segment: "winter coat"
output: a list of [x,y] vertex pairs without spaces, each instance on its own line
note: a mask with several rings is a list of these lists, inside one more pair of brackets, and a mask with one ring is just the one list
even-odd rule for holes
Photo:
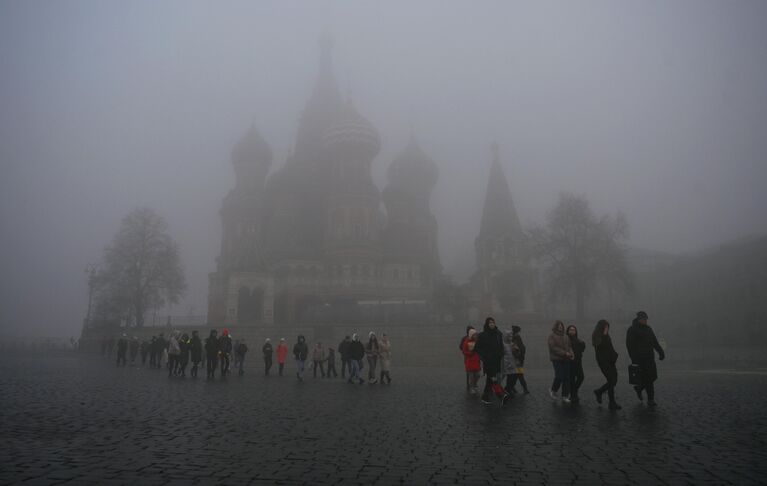
[[189,346],[192,363],[198,363],[202,361],[202,343],[199,336],[193,336],[190,341]]
[[381,371],[390,371],[391,365],[391,343],[387,338],[386,340],[382,339],[379,343],[379,363]]
[[503,344],[504,348],[503,365],[503,371],[505,375],[513,374],[517,374],[517,366],[516,361],[513,355],[513,351],[512,332],[508,330],[504,335]]
[[501,371],[502,363],[504,352],[502,333],[497,328],[491,329],[486,323],[482,331],[477,337],[475,350],[480,355],[485,375],[494,376]]
[[[269,342],[268,342],[263,345],[262,350],[262,351],[264,358],[271,358],[273,353],[273,348],[271,343]],[[285,352],[287,352],[287,348],[285,346]]]
[[339,343],[338,347],[338,351],[340,355],[342,360],[345,360],[350,359],[349,353],[349,349],[351,342],[350,340],[345,339]]
[[512,342],[512,352],[514,356],[515,361],[518,368],[523,368],[524,366],[526,351],[526,347],[523,342],[521,337],[518,334],[513,337]]
[[316,347],[314,348],[313,349],[313,354],[312,358],[314,362],[320,362],[324,361],[325,357],[325,353],[323,348],[321,347]]
[[126,353],[128,345],[128,341],[123,338],[120,338],[117,344],[118,351],[122,356]]
[[300,337],[297,343],[294,345],[293,352],[295,359],[299,361],[305,361],[307,357],[308,353],[308,347],[302,337]]
[[561,333],[554,328],[548,338],[548,343],[550,358],[551,361],[562,361],[570,359],[569,355],[572,351],[570,340],[563,330]]
[[240,358],[244,358],[245,354],[247,353],[248,349],[247,345],[243,343],[239,343],[241,344],[238,344],[235,350],[236,355]]
[[379,354],[379,343],[377,339],[374,339],[369,341],[365,347],[365,353],[369,359],[376,356]]
[[326,361],[328,362],[329,366],[335,366],[335,352],[332,348],[328,348],[327,358]]
[[189,360],[189,353],[190,343],[189,341],[179,340],[179,358],[182,364],[186,364]]
[[219,339],[215,336],[211,336],[206,339],[205,344],[205,348],[206,354],[208,358],[213,358],[217,357],[219,350]]
[[349,355],[350,359],[357,360],[357,361],[362,360],[365,355],[365,351],[364,346],[361,341],[352,341],[349,346]]
[[168,354],[170,355],[177,356],[180,354],[180,350],[179,339],[175,336],[171,336],[168,341]]
[[577,364],[582,363],[582,357],[585,350],[586,346],[585,342],[581,340],[577,337],[572,337],[568,335],[568,337],[570,340],[571,348],[574,356],[572,361]]
[[222,335],[219,339],[219,352],[223,354],[232,354],[233,346],[231,337],[227,335]]
[[476,339],[465,338],[463,346],[464,363],[466,372],[477,372],[481,371],[481,360],[475,349],[476,343]]
[[595,346],[595,351],[597,363],[600,368],[603,369],[614,366],[617,361],[619,355],[615,350],[609,335],[604,335],[599,338],[598,342]]
[[655,360],[655,352],[657,352],[661,360],[665,359],[665,354],[658,341],[651,327],[640,323],[635,319],[627,332],[626,344],[631,361],[635,364],[639,365],[643,382],[654,382],[657,378],[657,370]]
[[278,363],[282,363],[284,364],[286,360],[288,352],[288,345],[283,342],[282,342],[278,345],[277,350],[277,359]]

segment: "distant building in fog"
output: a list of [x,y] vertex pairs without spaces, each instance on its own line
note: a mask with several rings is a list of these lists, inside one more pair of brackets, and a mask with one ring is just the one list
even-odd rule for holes
[[[221,215],[223,226],[222,244],[216,272],[210,274],[208,320],[213,324],[360,322],[427,319],[434,280],[442,273],[437,248],[437,222],[430,209],[429,198],[438,178],[438,167],[421,149],[413,137],[388,169],[388,183],[381,193],[372,181],[371,164],[381,148],[378,130],[358,112],[350,99],[342,100],[332,71],[330,38],[321,39],[319,74],[312,94],[301,115],[294,152],[283,166],[268,176],[273,152],[253,126],[236,145],[231,155],[237,183],[224,200]],[[386,207],[386,216],[380,209],[381,201]]]

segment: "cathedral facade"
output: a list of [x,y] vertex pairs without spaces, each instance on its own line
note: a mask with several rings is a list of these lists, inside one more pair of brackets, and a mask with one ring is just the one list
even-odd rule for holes
[[384,322],[390,319],[410,321],[427,318],[435,280],[442,273],[437,248],[437,224],[428,201],[439,176],[436,164],[421,149],[413,137],[388,168],[387,183],[382,192],[373,182],[370,168],[380,149],[380,136],[375,127],[357,111],[351,100],[341,97],[332,70],[330,38],[320,41],[319,73],[311,95],[301,115],[294,150],[282,166],[270,172],[273,156],[270,146],[252,126],[231,151],[236,183],[224,200],[220,214],[223,228],[221,248],[215,272],[209,275],[208,322],[213,325],[236,325],[365,322]]

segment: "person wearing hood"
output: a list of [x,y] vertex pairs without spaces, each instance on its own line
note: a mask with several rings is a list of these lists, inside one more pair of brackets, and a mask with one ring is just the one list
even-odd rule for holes
[[480,356],[476,353],[476,343],[477,333],[475,329],[471,328],[468,332],[467,338],[463,342],[464,365],[468,380],[468,392],[473,395],[477,395],[479,393],[478,388],[478,384],[481,368]]
[[168,342],[168,376],[171,376],[177,372],[176,368],[177,368],[179,362],[180,350],[180,346],[179,341],[180,331],[176,330],[170,335]]
[[[483,368],[486,378],[485,386],[480,400],[485,404],[491,404],[491,394],[495,385],[500,386],[499,379],[502,369],[504,352],[503,339],[502,333],[497,329],[494,317],[487,317],[484,324],[482,332],[478,335],[475,350],[479,355],[482,362]],[[505,393],[500,399],[506,400]]]
[[192,367],[190,372],[191,376],[196,378],[198,373],[198,367],[202,360],[202,343],[200,339],[197,331],[193,331],[189,344],[190,357],[192,363]]
[[513,398],[516,393],[514,386],[516,382],[517,366],[513,351],[513,338],[514,334],[512,330],[508,330],[503,333],[503,344],[504,348],[503,363],[503,370],[502,370],[506,377],[506,382],[505,389],[510,399]]
[[[460,341],[459,348],[464,356],[464,362],[466,358],[464,351],[464,347],[465,343],[468,339],[471,331],[474,330],[476,334],[476,331],[473,325],[466,325],[466,334],[462,337]],[[472,389],[471,382],[471,374],[467,369],[466,374],[466,380],[467,392],[471,392],[473,388]]]
[[296,344],[294,345],[293,352],[296,363],[296,376],[299,381],[303,381],[303,376],[305,368],[305,362],[307,358],[308,354],[308,347],[306,343],[303,335],[299,335]]
[[218,363],[219,345],[219,341],[216,330],[211,330],[208,338],[206,338],[205,345],[206,358],[207,378],[211,379],[215,377],[215,371]]
[[548,338],[548,343],[550,359],[553,365],[555,375],[550,390],[551,399],[558,400],[557,393],[561,385],[562,388],[562,401],[566,403],[570,403],[570,366],[573,355],[569,337],[565,334],[565,326],[561,321],[557,320],[554,324],[551,332]]
[[586,343],[578,337],[577,327],[574,325],[567,326],[567,335],[570,340],[571,347],[573,354],[573,358],[571,362],[570,377],[570,399],[572,403],[579,403],[579,398],[578,391],[583,382],[585,377],[582,364],[583,353],[586,347]]
[[353,334],[351,342],[348,349],[351,366],[350,377],[349,375],[348,383],[353,383],[354,379],[358,380],[359,384],[365,383],[360,374],[363,367],[362,361],[365,356],[365,348],[360,340],[358,334]]
[[665,353],[658,341],[651,327],[647,324],[648,316],[644,311],[639,311],[627,332],[626,344],[632,364],[639,365],[641,383],[633,387],[640,401],[644,400],[641,392],[647,391],[648,406],[653,408],[657,405],[654,399],[654,383],[657,379],[657,369],[655,361],[655,352],[661,361],[665,359]]
[[369,340],[365,347],[365,353],[369,367],[368,376],[368,383],[372,385],[378,382],[376,375],[376,371],[379,355],[379,345],[378,340],[374,332],[369,332]]
[[288,346],[284,337],[281,338],[277,348],[277,354],[278,368],[279,376],[283,376],[284,367],[285,365],[288,353]]
[[238,375],[241,376],[244,374],[244,362],[247,351],[248,353],[248,348],[244,340],[239,340],[237,347],[235,349],[235,355],[237,356],[238,368]]
[[314,347],[312,352],[313,372],[313,376],[316,380],[317,376],[317,369],[319,368],[321,372],[321,377],[324,378],[325,376],[324,364],[325,358],[325,351],[321,343],[322,342],[317,342]]
[[265,369],[265,376],[269,376],[271,367],[272,367],[273,348],[271,343],[270,338],[266,338],[263,346],[262,347],[262,352],[264,361]]
[[617,372],[616,363],[618,358],[618,354],[614,348],[609,333],[610,323],[602,318],[597,324],[592,335],[592,343],[595,349],[597,363],[601,371],[607,380],[607,383],[594,391],[598,403],[602,404],[602,396],[604,392],[608,392],[609,404],[609,410],[618,410],[622,407],[616,403],[614,392],[614,388],[617,383]]
[[117,359],[116,366],[126,366],[126,357],[128,345],[127,334],[123,333],[118,341],[117,346]]
[[351,360],[349,352],[349,347],[352,341],[350,336],[347,335],[338,345],[338,351],[340,355],[341,359],[342,375],[342,379],[345,379],[347,371],[351,377]]
[[223,377],[228,374],[230,365],[230,359],[233,349],[233,345],[229,330],[225,328],[222,332],[222,334],[219,339],[219,343],[220,371],[220,376]]
[[390,376],[391,362],[391,343],[386,333],[383,333],[380,342],[378,343],[379,347],[380,380],[381,384],[390,384],[392,380]]

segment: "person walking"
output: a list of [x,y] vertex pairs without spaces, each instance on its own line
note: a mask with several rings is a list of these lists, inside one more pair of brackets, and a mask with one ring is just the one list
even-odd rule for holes
[[238,368],[238,375],[241,376],[244,374],[244,362],[247,351],[248,353],[248,348],[244,340],[240,340],[239,343],[235,349],[235,355],[237,356]]
[[506,401],[512,399],[516,393],[514,386],[516,381],[514,377],[517,375],[517,367],[513,352],[513,331],[509,330],[503,333],[503,344],[504,348],[503,363],[503,370],[502,370],[506,377],[506,382],[505,389],[507,396]]
[[277,352],[278,370],[279,376],[283,376],[284,367],[285,365],[288,353],[288,347],[285,338],[281,338],[277,348]]
[[562,386],[562,401],[566,403],[570,403],[570,366],[573,355],[571,347],[570,340],[566,334],[564,325],[561,321],[557,320],[552,328],[552,331],[548,338],[549,355],[554,369],[555,376],[549,392],[552,399],[557,400],[558,398],[557,393]]
[[572,403],[579,403],[579,398],[578,391],[583,382],[585,377],[582,364],[582,359],[586,346],[585,342],[579,339],[576,325],[571,325],[567,327],[567,334],[570,341],[573,357],[570,369],[570,399]]
[[377,383],[376,373],[379,351],[379,345],[378,340],[374,332],[369,332],[369,340],[365,348],[365,352],[369,368],[368,371],[368,380],[370,385]]
[[658,341],[652,328],[647,324],[648,316],[644,311],[639,311],[627,332],[626,344],[632,364],[638,365],[640,369],[640,384],[633,386],[639,400],[643,400],[643,391],[647,392],[647,406],[656,407],[654,383],[657,379],[657,369],[655,361],[655,352],[657,352],[659,360],[665,360],[665,353]]
[[211,379],[215,377],[215,371],[218,363],[219,355],[219,341],[216,330],[211,330],[209,336],[205,342],[206,364],[207,374],[207,378]]
[[200,339],[197,331],[193,331],[192,334],[189,345],[190,356],[192,364],[192,367],[190,373],[192,377],[196,378],[198,374],[198,369],[199,365],[202,361],[202,343]]
[[239,369],[239,355],[237,351],[239,347],[240,343],[239,339],[235,340],[234,339],[233,348],[233,365],[235,369]]
[[478,384],[481,368],[481,364],[480,357],[476,351],[476,344],[477,332],[474,328],[468,330],[468,334],[467,339],[463,340],[463,344],[464,366],[466,371],[468,382],[468,386],[467,391],[472,395],[476,395],[479,393]]
[[336,369],[335,363],[336,359],[335,357],[336,353],[333,347],[328,347],[327,352],[327,356],[326,360],[327,364],[327,378],[336,378],[338,375]]
[[[265,376],[269,376],[272,365],[273,349],[270,338],[266,338],[263,346],[262,347],[262,351],[264,362],[264,368]],[[287,352],[287,348],[285,345],[285,352]],[[280,375],[282,371],[280,368]]]
[[515,390],[516,382],[519,381],[523,389],[524,394],[529,394],[529,391],[525,377],[524,363],[526,354],[526,348],[520,334],[521,330],[520,326],[512,326],[512,352],[517,369],[516,370],[516,374],[512,375],[512,390]]
[[361,376],[361,371],[363,368],[362,361],[365,356],[365,347],[359,339],[359,337],[356,333],[352,335],[352,339],[349,345],[348,350],[351,368],[348,383],[353,383],[354,379],[358,380],[359,384],[363,384],[364,380]]
[[158,341],[156,336],[152,336],[149,344],[150,362],[150,368],[155,368],[157,365],[158,345]]
[[219,339],[219,353],[221,369],[220,370],[220,376],[223,377],[229,373],[230,359],[233,349],[233,345],[229,330],[225,328],[222,333]]
[[[471,325],[466,325],[466,334],[462,337],[460,341],[459,348],[464,356],[464,365],[466,358],[464,351],[464,347],[465,343],[468,339],[471,331],[476,329]],[[467,391],[471,392],[472,388],[471,383],[471,374],[467,369],[466,374],[466,383]]]
[[157,349],[158,347],[156,366],[157,369],[161,369],[164,362],[167,363],[167,353],[168,341],[164,338],[164,333],[160,333],[157,340]]
[[352,340],[348,335],[338,344],[338,351],[340,355],[341,359],[342,375],[342,379],[346,378],[347,371],[351,377],[351,360],[349,350],[350,345]]
[[179,339],[180,331],[176,330],[171,335],[168,340],[168,375],[169,377],[177,373],[176,368],[178,364],[179,360],[180,350]]
[[603,393],[607,392],[609,400],[609,410],[620,410],[622,407],[616,402],[615,398],[614,389],[617,383],[617,372],[616,363],[618,358],[618,354],[614,348],[609,333],[610,323],[603,319],[597,323],[592,335],[592,343],[595,349],[596,359],[598,365],[601,371],[607,380],[603,386],[593,391],[597,401],[601,405]]
[[293,353],[296,363],[296,376],[299,381],[303,381],[303,376],[305,369],[305,362],[307,358],[308,354],[308,347],[305,341],[305,337],[303,335],[299,335],[296,343],[293,348]]
[[185,377],[185,371],[189,361],[190,353],[190,340],[188,334],[184,333],[180,338],[179,343],[180,353],[178,359],[178,373],[181,377]]
[[[117,343],[117,357],[116,366],[126,366],[126,358],[128,346],[127,334],[123,333]],[[111,356],[111,350],[110,353]]]
[[391,363],[391,343],[386,333],[383,333],[380,342],[378,343],[379,347],[380,380],[381,384],[390,384],[392,380],[390,375]]
[[317,342],[314,347],[312,352],[313,370],[313,376],[316,380],[317,376],[317,369],[319,368],[321,372],[321,377],[324,378],[325,374],[324,368],[325,354],[324,347],[323,349],[321,342]]
[[[483,326],[483,331],[477,336],[477,340],[475,348],[480,357],[486,378],[485,386],[481,398],[482,403],[487,404],[491,404],[491,394],[495,388],[500,387],[499,378],[502,368],[502,363],[504,352],[502,333],[498,330],[494,317],[487,317]],[[499,396],[502,401],[506,399],[504,394]]]

